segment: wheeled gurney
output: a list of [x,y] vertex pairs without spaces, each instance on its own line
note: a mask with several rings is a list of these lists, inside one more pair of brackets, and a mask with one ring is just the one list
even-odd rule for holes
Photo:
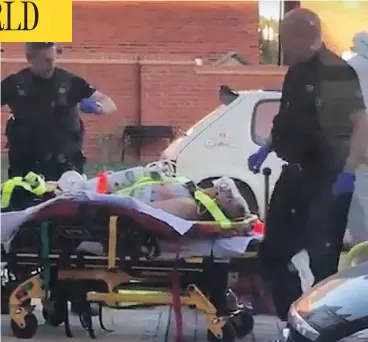
[[[113,307],[118,303],[130,302],[157,305],[167,304],[194,306],[207,316],[209,339],[216,341],[232,341],[235,335],[244,335],[250,332],[252,325],[252,317],[245,307],[237,301],[231,308],[226,307],[226,282],[229,269],[238,267],[237,260],[249,257],[251,267],[255,267],[256,248],[259,236],[251,235],[252,223],[258,218],[252,215],[232,224],[229,229],[224,229],[212,222],[194,222],[181,219],[149,206],[133,198],[82,192],[72,195],[63,195],[22,211],[2,213],[2,241],[5,251],[3,259],[7,261],[9,269],[22,281],[10,294],[9,303],[11,325],[14,335],[23,338],[32,338],[36,332],[38,325],[29,299],[42,298],[44,316],[51,325],[65,323],[66,335],[71,336],[68,321],[67,301],[79,302],[82,320],[90,335],[94,337],[89,304],[95,302]],[[134,292],[121,292],[122,288],[135,288]],[[138,289],[151,289],[151,295]],[[246,268],[244,262],[241,267]]]

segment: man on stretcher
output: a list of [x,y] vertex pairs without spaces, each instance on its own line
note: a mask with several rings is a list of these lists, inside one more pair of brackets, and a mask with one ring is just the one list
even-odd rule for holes
[[245,201],[239,194],[237,197],[237,190],[234,182],[230,179],[224,177],[217,181],[212,188],[200,189],[193,183],[189,181],[183,184],[177,184],[163,180],[162,183],[142,184],[142,189],[149,185],[152,195],[150,205],[182,218],[190,220],[204,220],[208,221],[217,220],[234,220],[244,218],[249,211]]
[[[104,174],[107,193],[133,197],[145,203],[174,215],[188,220],[215,221],[226,227],[232,221],[243,218],[250,213],[246,202],[239,192],[233,180],[227,177],[223,177],[213,182],[213,187],[202,189],[186,178],[169,175],[159,168],[155,166],[139,167]],[[87,180],[74,171],[67,171],[51,189],[64,193],[83,190],[88,191],[97,191],[100,180],[98,177]],[[9,205],[16,188],[22,187],[28,192],[35,188],[35,195],[40,196],[40,187],[29,186],[27,176],[21,180],[10,179],[2,185],[2,208],[6,209],[5,201]],[[43,183],[41,177],[39,182]]]
[[[239,192],[233,180],[227,177],[223,177],[213,182],[213,186],[205,189],[201,189],[195,184],[186,178],[170,176],[156,167],[147,166],[149,167],[137,167],[117,172],[111,173],[107,175],[107,192],[119,194],[123,196],[130,196],[154,207],[165,211],[179,217],[190,220],[218,221],[224,223],[244,218],[250,212],[246,202]],[[98,180],[99,179],[95,178],[75,185],[72,187],[92,191],[96,189]],[[63,188],[63,176],[59,183],[59,187]]]

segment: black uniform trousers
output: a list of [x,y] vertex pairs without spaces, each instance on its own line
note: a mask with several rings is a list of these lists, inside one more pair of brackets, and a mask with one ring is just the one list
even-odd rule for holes
[[260,258],[263,278],[270,288],[279,317],[283,320],[287,320],[287,315],[291,304],[302,295],[300,279],[295,269],[290,265],[291,258],[302,249],[306,249],[310,255],[311,268],[316,283],[337,272],[340,254],[343,242],[351,198],[351,194],[335,197],[331,191],[339,171],[324,170],[315,166],[303,168],[298,165],[288,165],[283,170],[275,186],[270,203],[266,227],[266,234],[260,248]]

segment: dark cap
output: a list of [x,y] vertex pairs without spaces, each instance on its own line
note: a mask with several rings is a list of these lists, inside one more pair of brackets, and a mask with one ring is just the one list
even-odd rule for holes
[[56,43],[54,42],[29,42],[25,43],[25,48],[28,49],[38,50],[45,49],[51,47],[56,46]]

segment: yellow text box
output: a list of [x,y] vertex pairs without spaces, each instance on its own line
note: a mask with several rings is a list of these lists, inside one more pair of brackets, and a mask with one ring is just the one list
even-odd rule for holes
[[22,0],[0,1],[0,42],[72,42],[72,0]]

